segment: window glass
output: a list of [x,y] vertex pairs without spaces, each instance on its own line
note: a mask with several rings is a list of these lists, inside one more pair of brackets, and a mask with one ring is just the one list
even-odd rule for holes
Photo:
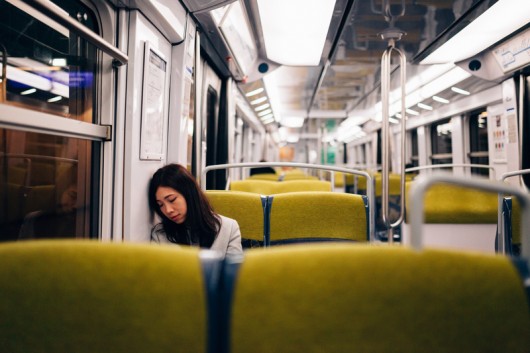
[[92,141],[34,133],[0,129],[0,241],[40,238],[84,238],[92,234],[90,227],[91,197],[91,178],[89,166],[92,155]]
[[[4,128],[0,130],[0,241],[7,241],[40,238],[98,238],[98,229],[99,161],[101,142],[54,135],[53,125],[48,132],[44,133],[29,125],[22,127],[30,132]],[[0,93],[0,110],[12,106],[25,109],[29,112],[37,111],[90,123],[95,123],[95,88],[97,61],[97,49],[71,32],[20,2],[22,10],[5,1],[0,1],[0,47],[6,48],[7,60],[0,61],[6,70],[7,79],[2,82],[6,89]],[[69,0],[53,0],[57,5],[72,17],[97,33],[97,27],[94,14],[80,2]],[[34,114],[45,119],[48,115]],[[61,120],[53,118],[54,124]]]
[[452,128],[450,119],[446,119],[431,125],[431,140],[432,154],[431,156],[432,164],[448,164],[452,163]]
[[[7,54],[7,70],[6,91],[0,99],[5,103],[45,112],[64,117],[89,122],[94,121],[92,112],[94,83],[96,64],[96,48],[63,27],[47,19],[30,8],[25,12],[3,0],[0,4],[0,44],[4,47]],[[95,23],[92,13],[76,2],[63,0],[56,2],[60,7],[86,26],[96,32]]]

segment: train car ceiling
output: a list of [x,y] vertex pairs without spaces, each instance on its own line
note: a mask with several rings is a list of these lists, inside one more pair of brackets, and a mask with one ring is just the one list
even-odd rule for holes
[[[241,2],[229,2],[213,11],[198,11],[190,5],[188,9],[192,11],[203,32],[243,91],[249,93],[258,89],[265,89],[260,95],[248,97],[249,102],[265,96],[270,106],[262,122],[268,128],[272,125],[291,129],[300,136],[316,136],[313,128],[318,129],[323,123],[310,124],[310,120],[332,119],[341,122],[347,118],[363,116],[360,122],[375,118],[373,110],[380,100],[379,89],[381,55],[389,44],[380,38],[382,33],[393,27],[403,34],[396,46],[404,52],[412,67],[407,69],[411,78],[429,70],[430,65],[416,65],[440,49],[442,45],[472,22],[497,4],[505,5],[513,0],[436,1],[432,0],[413,1],[407,0],[398,1],[384,0],[379,1],[335,0],[319,62],[312,66],[286,65],[274,61],[267,51],[265,30],[270,29],[262,19],[262,11],[259,0],[241,0]],[[222,29],[222,22],[226,20],[231,7],[241,4],[245,17],[237,23],[249,24],[255,47],[249,48],[245,58],[236,57],[226,28]],[[463,92],[473,93],[489,88],[493,83],[475,77],[477,73],[465,68],[469,75],[463,75],[461,80],[438,92],[442,99],[450,101],[464,95],[450,89],[455,86]],[[288,14],[287,27],[293,30],[299,27],[297,20],[305,15],[305,11],[289,12],[289,8],[278,5],[277,14]],[[445,103],[432,100],[430,96],[428,101],[416,101],[413,110],[429,109]],[[292,127],[292,119],[304,121],[302,127]],[[442,65],[440,76],[449,71],[448,67]],[[518,6],[528,6],[518,1]],[[427,108],[416,107],[418,103]],[[189,1],[183,1],[187,7]]]

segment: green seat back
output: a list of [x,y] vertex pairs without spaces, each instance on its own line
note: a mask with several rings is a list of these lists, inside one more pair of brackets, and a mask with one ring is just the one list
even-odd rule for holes
[[247,252],[238,273],[233,295],[230,345],[232,353],[299,352],[311,353],[322,352],[402,352],[406,353],[441,352],[528,352],[530,345],[530,321],[529,310],[521,280],[508,258],[504,257],[430,250],[418,252],[405,248],[356,244],[325,244],[321,243],[251,250]]
[[274,193],[275,188],[278,181],[267,180],[251,179],[244,179],[246,180],[230,181],[230,191],[238,191],[268,195]]
[[71,352],[79,353],[110,352],[168,352],[175,351],[206,352],[206,309],[205,288],[197,249],[179,248],[173,246],[129,245],[77,240],[59,241],[29,241],[0,244],[0,352],[13,353],[41,352],[46,353]]
[[264,218],[262,202],[260,194],[238,191],[217,191],[209,190],[205,192],[207,197],[215,212],[234,219],[238,222],[240,229],[242,238],[261,241],[264,241]]
[[325,181],[309,179],[305,179],[284,181],[254,180],[245,179],[247,180],[235,181],[231,182],[230,186],[230,190],[237,191],[241,191],[261,194],[262,195],[269,195],[289,192],[308,191],[332,191],[332,187],[330,181]]
[[367,241],[367,221],[366,208],[362,196],[358,195],[327,192],[295,192],[274,195],[270,211],[270,241],[303,238],[335,238],[362,241]]
[[[497,224],[498,200],[496,194],[447,184],[434,185],[434,186],[427,190],[424,201],[425,223],[454,224]],[[406,209],[410,209],[410,202],[407,191],[406,204]],[[407,183],[407,190],[409,190],[413,182]]]

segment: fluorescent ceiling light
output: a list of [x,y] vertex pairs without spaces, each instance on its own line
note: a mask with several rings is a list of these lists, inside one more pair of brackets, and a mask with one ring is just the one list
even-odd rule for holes
[[22,95],[27,95],[35,93],[37,90],[35,88],[31,88],[31,89],[26,90],[20,93]]
[[446,104],[450,102],[450,101],[441,97],[435,95],[435,96],[432,97],[432,99],[438,102]]
[[261,105],[254,108],[254,109],[256,112],[261,111],[270,107],[270,104],[268,103]]
[[347,124],[344,127],[341,123],[337,131],[337,140],[347,143],[350,142],[359,137],[364,133],[361,128],[360,126],[351,125]]
[[[425,99],[445,90],[450,87],[455,85],[470,77],[472,75],[463,69],[459,67],[453,67],[453,68],[437,78],[431,81],[423,86],[418,90],[412,94],[407,96],[407,106],[412,106]],[[413,95],[415,94],[419,95],[416,97]]]
[[394,118],[390,117],[389,120],[390,123],[398,124],[399,122],[400,121]]
[[[9,79],[43,91],[45,91],[68,98],[69,96],[69,87],[66,85],[32,73],[24,70],[19,69],[10,65],[7,65],[7,78]],[[2,70],[2,66],[0,63],[0,70]]]
[[52,65],[58,67],[63,67],[67,66],[67,62],[66,58],[56,58],[52,59]]
[[264,97],[258,98],[254,100],[253,100],[249,103],[252,105],[254,105],[265,102],[268,99],[265,95]]
[[51,102],[49,103],[56,102],[62,100],[62,96],[55,96],[55,97],[48,99],[47,102]]
[[260,117],[261,120],[266,120],[274,117],[275,116],[271,113],[270,113],[268,114],[267,114],[263,116]]
[[281,68],[263,77],[263,83],[266,88],[267,94],[271,108],[274,112],[276,122],[281,122],[281,116],[280,112],[284,111],[284,107],[280,98],[281,96],[278,91],[278,87],[283,86],[278,78],[279,73],[282,73]]
[[[458,84],[472,75],[463,69],[452,64],[446,64],[444,65],[433,65],[433,67],[428,69],[418,77],[414,77],[406,84],[407,90],[407,95],[405,101],[406,108],[414,106],[425,100],[430,98],[449,88]],[[390,92],[391,102],[389,112],[389,116],[395,115],[396,113],[401,111],[400,89]],[[375,111],[373,120],[378,121],[382,121],[382,105],[380,101],[374,105]],[[413,90],[409,89],[416,88]]]
[[420,113],[416,111],[409,108],[408,109],[407,107],[406,112],[412,115],[418,116],[419,114]]
[[431,106],[420,102],[420,103],[417,104],[417,106],[423,109],[432,111],[433,109],[433,107]]
[[257,115],[260,117],[267,115],[273,112],[272,111],[271,109],[266,109],[266,110],[259,112]]
[[310,66],[319,64],[336,1],[332,0],[257,0],[267,56],[271,60],[284,65]]
[[527,24],[529,20],[530,6],[530,1],[512,0],[499,0],[485,12],[424,59],[420,64],[430,64],[461,61],[479,53]]
[[261,88],[256,89],[251,91],[247,93],[246,92],[246,97],[250,97],[258,94],[263,92],[264,90],[265,89],[261,87]]
[[459,88],[457,87],[451,87],[451,89],[453,92],[458,93],[464,95],[470,95],[470,92],[467,91]]
[[303,126],[304,121],[304,117],[294,117],[290,116],[292,117],[282,117],[281,122],[282,125],[291,128],[299,128]]

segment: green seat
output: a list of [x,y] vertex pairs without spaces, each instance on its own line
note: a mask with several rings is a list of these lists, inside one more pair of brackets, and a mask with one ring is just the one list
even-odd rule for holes
[[[497,195],[493,193],[476,190],[453,185],[443,184],[432,186],[426,193],[424,204],[425,204],[425,223],[454,224],[497,224],[498,202]],[[406,205],[406,209],[410,209],[408,194],[407,192]],[[407,190],[409,189],[411,181],[407,185]]]
[[278,181],[280,175],[276,174],[268,173],[266,174],[257,174],[250,176],[246,179],[244,180],[261,180]]
[[331,192],[332,190],[331,182],[318,180],[306,179],[284,181],[252,180],[247,179],[245,180],[231,182],[229,190],[250,192],[265,195],[269,195],[289,192],[308,191],[326,191]]
[[0,351],[8,353],[27,352],[57,353],[62,352],[76,353],[113,352],[205,352],[207,341],[207,316],[205,286],[197,249],[147,245],[129,245],[77,240],[59,241],[28,241],[16,243],[5,243],[0,245]]
[[251,240],[258,241],[262,246],[264,241],[264,214],[262,197],[258,194],[239,191],[220,191],[206,190],[206,195],[215,212],[234,219],[238,222],[240,228],[243,244],[246,244],[245,240]]
[[305,241],[321,239],[339,239],[357,241],[368,241],[367,210],[363,196],[359,195],[327,192],[294,192],[279,194],[269,197],[270,221],[270,243]]
[[230,352],[236,353],[303,352],[307,353],[326,352],[402,352],[406,353],[441,352],[528,352],[530,345],[530,323],[529,308],[522,284],[516,270],[508,258],[497,256],[431,250],[420,252],[401,247],[378,246],[357,244],[331,244],[327,243],[249,250],[238,270],[233,293],[230,327]]

